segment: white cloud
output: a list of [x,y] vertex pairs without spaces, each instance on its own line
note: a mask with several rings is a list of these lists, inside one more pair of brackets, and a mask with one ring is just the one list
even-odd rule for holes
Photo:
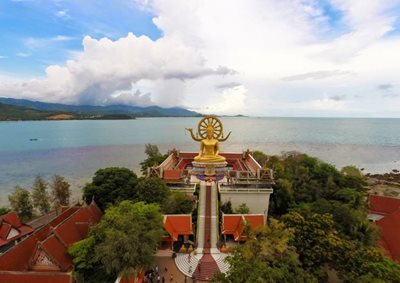
[[240,114],[244,111],[248,90],[242,85],[224,89],[221,96],[216,100],[214,104],[200,108],[200,112],[210,114],[219,113],[223,113],[233,115]]
[[20,52],[19,51],[16,55],[20,57],[29,57],[33,54],[30,53]]
[[[154,103],[164,106],[180,105],[201,111],[221,114],[280,115],[303,115],[309,113],[317,115],[386,115],[389,106],[391,113],[396,113],[393,107],[400,105],[400,97],[393,95],[387,98],[381,104],[382,90],[376,86],[394,84],[400,80],[400,64],[398,52],[400,37],[395,34],[388,37],[388,33],[394,30],[400,4],[399,0],[328,0],[334,9],[339,11],[343,18],[336,18],[338,29],[331,25],[331,14],[326,12],[319,0],[290,0],[272,1],[241,0],[235,1],[137,0],[136,5],[156,15],[153,20],[164,36],[154,41],[146,37],[137,37],[132,34],[114,41],[106,38],[98,40],[86,36],[83,41],[83,50],[62,66],[49,66],[46,70],[46,77],[17,83],[1,83],[0,94],[54,101],[106,104],[116,102],[144,104]],[[32,48],[48,43],[50,39],[31,39],[25,43]],[[69,39],[55,36],[51,41],[58,42]]]
[[64,10],[60,10],[55,13],[56,16],[60,18],[67,19],[69,19],[70,18],[69,11],[70,10],[66,9]]
[[[156,89],[159,84],[166,94],[157,101],[167,105],[181,102],[175,100],[181,92],[176,86],[183,85],[186,80],[207,76],[215,76],[228,75],[235,72],[228,68],[219,66],[214,67],[207,65],[202,55],[194,49],[186,46],[173,38],[164,38],[154,41],[145,36],[137,37],[129,33],[128,36],[115,41],[105,38],[97,40],[88,36],[84,38],[83,43],[84,50],[76,59],[68,61],[65,66],[51,65],[46,70],[46,77],[16,84],[5,84],[0,90],[0,94],[16,94],[26,98],[30,97],[50,101],[60,101],[74,103],[108,104],[116,99],[133,102],[142,97],[134,94],[130,100],[128,93],[142,93],[140,86],[140,81],[153,82],[151,88]],[[151,102],[147,94],[145,99],[140,103]],[[114,95],[119,92],[119,96]]]
[[39,38],[29,37],[24,40],[24,44],[27,48],[31,49],[35,49],[44,47],[48,46],[52,44],[68,41],[72,40],[75,38],[73,37],[62,35],[57,35],[57,36],[46,38]]

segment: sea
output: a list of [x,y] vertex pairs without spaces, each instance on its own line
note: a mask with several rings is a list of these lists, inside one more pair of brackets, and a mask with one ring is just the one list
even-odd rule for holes
[[[140,162],[146,158],[144,151],[147,143],[156,144],[163,153],[173,148],[183,151],[199,151],[199,144],[192,140],[184,128],[192,128],[196,130],[200,118],[139,118],[134,120],[77,121],[44,121],[0,122],[0,205],[6,205],[8,201],[7,195],[17,185],[30,188],[36,175],[40,175],[47,179],[56,174],[63,175],[71,185],[74,193],[74,198],[79,199],[81,190],[99,168],[114,166],[121,166],[130,168],[140,175]],[[400,168],[400,119],[372,118],[267,118],[241,117],[221,117],[225,135],[232,130],[230,138],[221,144],[221,152],[241,152],[245,150],[260,150],[268,154],[278,154],[289,151],[303,152],[335,165],[338,169],[347,165],[355,165],[367,173],[383,173]]]

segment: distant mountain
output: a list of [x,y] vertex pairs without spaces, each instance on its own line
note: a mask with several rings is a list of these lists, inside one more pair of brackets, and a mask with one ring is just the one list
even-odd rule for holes
[[202,116],[199,113],[182,108],[177,107],[169,108],[164,108],[157,106],[150,106],[146,107],[123,105],[97,106],[87,105],[70,105],[55,103],[48,103],[23,99],[3,98],[0,97],[0,103],[28,108],[42,111],[65,112],[73,112],[81,114],[103,115],[106,114],[132,114],[137,117],[193,117]]
[[0,103],[0,121],[9,120],[44,120],[51,116],[58,114],[54,112],[42,111],[34,109],[30,109],[25,107],[9,105],[4,104]]
[[11,105],[0,103],[0,121],[20,121],[43,120],[120,120],[135,119],[134,115],[130,114],[119,113],[115,114],[93,114],[73,112],[49,111],[44,111],[25,107],[19,106]]

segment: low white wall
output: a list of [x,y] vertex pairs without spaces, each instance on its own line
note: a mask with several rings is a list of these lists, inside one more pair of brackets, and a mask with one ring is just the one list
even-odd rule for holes
[[269,204],[270,196],[273,191],[272,189],[263,189],[241,188],[230,188],[226,186],[222,188],[218,188],[221,196],[221,203],[231,201],[233,210],[237,208],[244,202],[250,209],[250,213],[257,214],[265,214],[265,221],[267,220]]

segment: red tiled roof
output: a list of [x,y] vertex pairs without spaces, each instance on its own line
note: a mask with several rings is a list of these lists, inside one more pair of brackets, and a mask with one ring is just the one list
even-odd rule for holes
[[177,241],[179,235],[191,235],[193,234],[192,227],[192,222],[191,215],[189,214],[187,215],[164,215],[164,226],[167,231],[170,235],[174,241]]
[[85,207],[75,206],[65,211],[46,225],[41,228],[12,248],[0,256],[0,270],[17,271],[27,271],[31,268],[38,268],[43,271],[43,267],[35,265],[36,256],[39,251],[44,251],[51,261],[58,265],[62,271],[69,271],[72,266],[72,258],[67,252],[67,247],[80,240],[86,237],[88,232],[88,228],[86,229],[82,223],[95,224],[100,220],[101,212],[95,204]]
[[0,238],[2,239],[6,239],[12,226],[10,224],[6,223],[2,223],[1,227],[0,228]]
[[383,218],[377,221],[376,224],[380,227],[381,231],[381,240],[384,242],[383,247],[387,249],[393,259],[400,262],[400,209],[391,214],[387,215]]
[[177,169],[171,169],[167,170],[164,170],[163,177],[164,180],[169,181],[179,181],[181,178],[181,171],[183,170]]
[[[24,236],[33,232],[33,228],[29,226],[21,223],[18,216],[16,212],[12,211],[0,217],[0,247],[8,244]],[[13,237],[9,237],[9,234],[13,229],[19,233]]]
[[12,225],[12,226],[17,228],[21,226],[22,225],[16,212],[14,211],[12,211],[0,217],[0,219],[1,219],[7,222]]
[[370,195],[369,197],[370,207],[370,212],[385,215],[390,214],[394,212],[398,209],[400,208],[400,199],[387,197],[383,196],[374,195]]
[[138,275],[134,278],[125,278],[127,277],[120,278],[122,277],[117,278],[116,283],[142,283],[144,282],[145,272],[143,269],[137,274]]
[[260,226],[264,225],[264,215],[260,214],[248,214],[242,215],[244,214],[224,214],[222,224],[222,234],[229,234],[234,236],[235,241],[243,240],[242,234],[246,223],[249,224],[252,230]]
[[50,235],[41,245],[48,255],[60,266],[61,270],[65,271],[69,270],[72,266],[72,257],[67,253],[66,246],[54,235]]
[[0,271],[0,282],[9,283],[67,283],[71,283],[73,282],[71,273],[47,272],[20,272]]

